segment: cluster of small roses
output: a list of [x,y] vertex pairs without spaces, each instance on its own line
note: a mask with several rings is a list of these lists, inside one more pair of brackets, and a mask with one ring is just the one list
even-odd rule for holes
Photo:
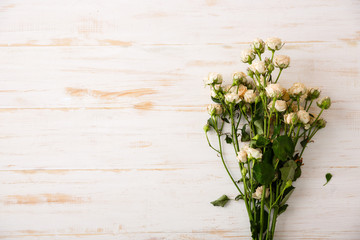
[[[239,198],[244,200],[250,220],[253,239],[263,239],[265,234],[267,239],[273,239],[277,216],[286,210],[287,206],[286,202],[294,189],[292,183],[301,176],[302,155],[307,145],[318,131],[326,126],[326,121],[320,117],[323,111],[331,107],[331,101],[329,97],[320,98],[320,90],[316,88],[309,88],[301,83],[295,83],[288,90],[277,83],[283,70],[290,66],[290,57],[283,55],[275,55],[275,52],[280,50],[284,44],[279,38],[270,38],[265,41],[256,38],[252,43],[250,48],[243,51],[241,55],[241,60],[249,65],[247,69],[247,75],[243,72],[236,72],[232,74],[232,83],[224,86],[222,74],[211,72],[203,81],[210,87],[211,99],[216,103],[206,106],[210,117],[204,128],[209,146],[218,153],[229,176],[240,193]],[[224,135],[227,143],[233,145],[241,174],[240,181],[235,181],[226,165],[224,158],[221,139]],[[218,138],[218,148],[212,145],[207,134],[210,129],[214,130]],[[226,195],[211,203],[223,206],[228,200]],[[321,110],[318,114],[308,112],[314,101]],[[231,133],[223,132],[225,123],[229,123],[231,127]],[[262,56],[267,48],[271,54],[268,58]],[[271,74],[278,70],[277,77],[273,79]],[[263,219],[268,218],[268,225],[264,225]],[[242,117],[247,121],[240,127]],[[296,150],[296,146],[302,146],[301,152]],[[240,147],[240,142],[247,142]],[[238,186],[242,183],[243,190]]]
[[[248,105],[254,103],[256,104],[264,98],[264,94],[272,100],[268,104],[269,111],[284,113],[284,123],[290,125],[295,125],[300,122],[307,130],[315,121],[314,115],[308,112],[313,101],[319,98],[321,91],[317,88],[307,88],[303,83],[296,83],[288,90],[277,83],[282,70],[287,68],[290,63],[290,56],[278,55],[274,56],[275,51],[280,50],[284,44],[279,38],[268,38],[265,43],[262,39],[255,39],[250,48],[243,51],[241,55],[241,60],[250,65],[247,71],[248,75],[253,81],[249,80],[244,72],[236,72],[232,74],[232,78],[233,84],[222,86],[223,78],[221,74],[212,72],[204,79],[205,84],[210,86],[211,93],[211,97],[220,101],[223,99],[226,104],[238,104],[242,101]],[[215,114],[219,115],[223,113],[222,104],[210,104],[207,109],[210,115]],[[331,101],[329,97],[325,97],[316,102],[321,109],[327,109],[331,106]],[[267,58],[263,61],[255,60],[257,54],[261,60],[261,54],[265,52],[265,45],[272,53],[272,58]],[[275,83],[272,83],[271,74],[276,66],[280,71]],[[325,119],[319,118],[316,123],[322,128],[325,127],[326,123]]]

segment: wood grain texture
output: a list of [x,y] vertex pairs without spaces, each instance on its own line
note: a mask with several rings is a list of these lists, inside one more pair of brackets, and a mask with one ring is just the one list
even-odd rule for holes
[[[240,52],[255,37],[279,36],[288,42],[281,53],[292,56],[291,67],[283,73],[283,84],[287,87],[300,80],[307,85],[321,87],[324,95],[330,95],[334,101],[332,108],[324,113],[329,125],[315,137],[315,142],[304,155],[303,175],[298,181],[287,212],[279,218],[276,239],[360,239],[360,164],[359,160],[360,114],[360,2],[351,0],[307,0],[299,2],[283,1],[236,1],[232,0],[174,1],[47,0],[1,0],[0,7],[0,239],[48,240],[53,239],[100,239],[179,240],[249,239],[249,225],[243,203],[231,202],[227,208],[215,208],[208,203],[223,194],[235,197],[236,193],[219,160],[207,145],[201,128],[208,117],[203,107],[210,102],[208,89],[203,88],[202,78],[210,71],[219,71],[228,81],[232,72],[246,69],[239,59]],[[227,158],[234,175],[238,176],[235,160],[228,150]],[[326,188],[322,186],[327,172],[333,173],[333,178]]]

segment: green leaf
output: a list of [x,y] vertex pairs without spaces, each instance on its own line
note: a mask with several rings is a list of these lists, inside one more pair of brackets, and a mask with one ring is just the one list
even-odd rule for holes
[[308,138],[306,138],[300,142],[301,146],[304,148],[306,145],[308,141]]
[[285,190],[283,197],[284,196],[281,202],[280,201],[280,205],[284,205],[290,197],[293,192],[295,189],[296,188],[292,186],[288,188]]
[[282,161],[286,161],[288,157],[292,156],[294,152],[294,148],[295,148],[294,144],[292,140],[289,136],[285,135],[284,135],[277,137],[273,142],[273,146],[272,146],[275,156]]
[[238,201],[244,199],[242,195],[239,195],[235,197],[235,201]]
[[281,125],[279,125],[275,127],[272,135],[271,139],[275,139],[280,133],[281,129]]
[[253,120],[262,119],[264,118],[264,109],[263,104],[260,100],[256,105],[256,111],[254,113],[256,119]]
[[221,197],[216,200],[210,203],[214,206],[219,206],[224,207],[230,199],[225,195],[222,195]]
[[211,126],[214,130],[215,128],[215,123],[213,119],[211,118],[209,118],[207,122],[209,126]]
[[269,144],[270,143],[270,139],[263,137],[265,136],[260,135],[257,135],[252,138],[252,145],[253,143],[255,147],[262,148]]
[[259,120],[255,120],[254,123],[255,129],[257,134],[262,135],[264,134],[263,125],[263,120],[261,119],[257,119]]
[[218,99],[213,97],[211,97],[212,101],[216,103],[220,103],[222,102]]
[[322,186],[324,186],[331,180],[332,176],[332,174],[330,173],[328,173],[325,175],[326,179],[326,183]]
[[272,162],[272,161],[274,154],[272,150],[272,148],[268,148],[270,147],[266,148],[266,149],[262,157],[262,162],[266,162],[271,164]]
[[254,175],[254,179],[255,177],[256,181],[263,185],[267,185],[271,183],[275,175],[275,171],[273,167],[270,163],[266,162],[259,162],[254,165],[253,169]]
[[288,204],[285,204],[281,206],[278,211],[278,216],[282,214],[284,212],[285,212],[288,206]]
[[232,138],[228,135],[227,134],[225,139],[226,143],[231,144],[232,142]]
[[241,142],[245,142],[250,141],[250,136],[246,131],[246,125],[248,124],[246,124],[242,127],[241,132]]
[[297,166],[297,165],[294,160],[290,160],[286,162],[282,168],[280,168],[281,176],[281,180],[284,180],[282,181],[287,182],[289,180],[294,180],[295,173]]
[[294,180],[292,181],[296,181],[301,175],[302,171],[301,172],[301,168],[302,167],[298,166],[295,171]]
[[250,227],[252,235],[252,239],[257,239],[258,237],[259,232],[260,228],[260,224],[256,221],[252,220],[251,222],[250,220]]
[[229,123],[231,122],[225,117],[223,115],[221,118],[224,122]]
[[286,163],[282,166],[287,167],[297,168],[298,167],[295,161],[294,160],[290,160],[286,162],[284,162]]

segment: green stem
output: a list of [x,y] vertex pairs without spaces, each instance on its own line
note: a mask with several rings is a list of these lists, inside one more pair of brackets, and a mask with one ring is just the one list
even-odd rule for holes
[[215,117],[215,125],[216,129],[215,129],[217,133],[219,146],[219,153],[223,164],[225,169],[233,183],[240,193],[242,194],[242,193],[239,187],[233,178],[228,169],[223,156],[221,141],[220,135],[217,128],[217,122]]
[[300,129],[301,129],[300,125],[298,125],[297,133],[295,139],[295,147],[297,143],[299,138]]
[[324,108],[322,108],[316,119],[314,121],[315,124],[316,122],[319,118],[323,112],[324,110]]
[[[278,213],[278,208],[275,208],[273,214],[272,224],[271,229],[271,239],[273,239],[276,226],[276,222]],[[269,225],[268,227],[270,227]]]
[[310,108],[313,102],[313,101],[312,99],[308,107],[306,108],[305,106],[307,112]]
[[211,144],[208,137],[207,132],[205,133],[207,141],[210,147],[217,152],[220,153],[219,150],[215,149]]
[[259,50],[256,49],[256,52],[258,56],[260,61],[263,59],[261,59],[261,55],[259,51]]
[[[268,240],[270,232],[270,226],[271,218],[271,214],[272,208],[270,207],[269,210],[268,216],[267,231],[266,236],[266,240]],[[273,204],[272,203],[273,197],[272,186],[272,182],[270,185],[270,206]]]
[[260,219],[260,237],[259,239],[263,240],[263,225],[264,206],[265,199],[266,187],[267,186],[263,185],[263,189],[261,201]]
[[303,154],[305,149],[312,138],[317,132],[319,129],[319,128],[315,130],[314,131],[310,136],[310,133],[309,133],[307,142],[305,144],[299,156],[300,159]]
[[284,188],[281,192],[279,196],[278,196],[276,200],[270,207],[273,208],[277,203],[284,193],[285,191],[288,187],[284,187]]
[[[243,173],[241,171],[244,187],[244,193],[245,191],[244,198],[245,204],[248,214],[250,220],[254,219],[253,218],[251,212],[251,207],[249,206],[249,202],[247,201],[249,201],[247,197],[248,196],[248,192],[246,179]],[[241,170],[244,166],[240,165],[242,164],[240,163],[239,162],[239,166]]]
[[281,74],[283,69],[281,67],[280,70],[275,82],[276,84]]
[[292,124],[289,130],[289,132],[288,136],[290,137],[291,136],[294,125],[295,124]]

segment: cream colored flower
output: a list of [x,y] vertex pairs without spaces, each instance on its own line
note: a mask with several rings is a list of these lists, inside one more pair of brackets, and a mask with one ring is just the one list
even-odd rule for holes
[[290,114],[285,114],[284,116],[284,120],[285,124],[291,125],[292,124],[296,124],[298,120],[298,118],[296,114],[297,113],[288,113]]
[[280,38],[275,37],[271,37],[266,40],[266,45],[267,45],[269,49],[274,50],[280,50],[284,44],[282,42]]
[[283,89],[280,84],[270,84],[265,88],[267,96],[272,98],[277,97],[277,98],[281,97],[283,93]]
[[257,50],[261,53],[263,53],[265,49],[265,43],[262,39],[258,38],[256,38],[251,45],[252,46],[254,50]]
[[247,161],[247,152],[245,150],[241,149],[237,154],[237,158],[239,162],[246,163]]
[[240,97],[243,97],[247,90],[247,87],[241,84],[238,86],[238,93]]
[[207,85],[214,84],[214,83],[217,84],[215,83],[219,84],[222,83],[223,79],[221,74],[213,72],[210,72],[207,77],[207,78],[204,79],[204,83]]
[[262,74],[266,72],[266,66],[264,61],[254,61],[250,66],[251,71],[254,71],[252,72]]
[[255,58],[255,53],[253,49],[246,49],[242,51],[241,56],[241,61],[245,63],[247,63],[252,62]]
[[272,100],[268,105],[268,109],[272,109],[273,103],[274,105],[274,106],[275,110],[279,112],[283,112],[287,109],[287,105],[286,101],[281,100],[276,100],[275,103],[275,105]]
[[307,90],[305,85],[301,83],[294,83],[292,87],[289,90],[290,97],[291,96],[295,96],[293,97],[301,96],[307,93]]
[[304,110],[299,110],[297,113],[297,114],[299,121],[303,123],[303,124],[307,124],[310,120],[310,116],[309,113]]
[[257,95],[256,94],[254,91],[255,90],[247,90],[244,95],[244,101],[248,103],[254,103]]
[[[252,194],[252,196],[254,199],[258,199],[258,200],[262,199],[263,190],[263,186],[259,186],[256,190],[255,193]],[[268,187],[265,191],[265,198],[268,198],[270,194],[269,188]]]
[[255,149],[250,147],[246,150],[247,154],[247,155],[249,158],[260,159],[262,158],[262,154],[260,149]]
[[317,99],[320,95],[321,92],[319,88],[313,88],[315,87],[307,89],[307,100],[312,100]]
[[245,73],[243,72],[234,72],[232,75],[233,80],[238,80],[242,81],[246,80],[246,76],[247,77]]
[[281,69],[284,69],[288,67],[290,63],[290,58],[289,56],[281,55],[276,55],[273,60],[274,62],[275,67],[277,67]]
[[220,115],[223,111],[222,106],[219,104],[211,104],[207,106],[207,110],[210,115]]
[[239,95],[240,94],[230,92],[225,94],[225,99],[227,103],[234,103],[236,104],[240,102],[241,100],[241,99]]

